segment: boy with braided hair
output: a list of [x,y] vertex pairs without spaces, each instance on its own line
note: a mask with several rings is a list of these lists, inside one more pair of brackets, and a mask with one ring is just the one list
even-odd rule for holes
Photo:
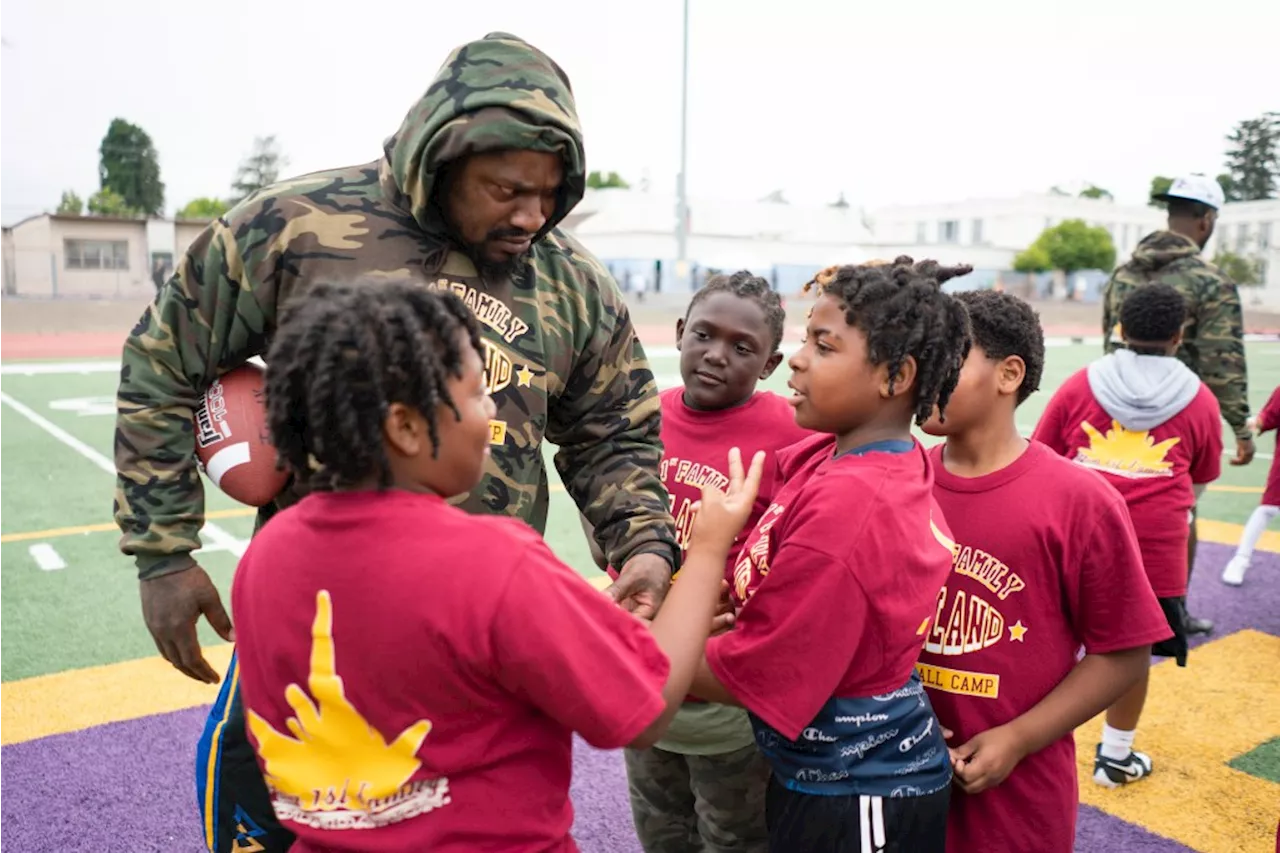
[[649,627],[623,610],[558,561],[537,533],[518,520],[472,515],[446,501],[475,487],[483,475],[494,408],[484,377],[483,346],[476,319],[458,296],[413,284],[376,282],[318,288],[288,306],[267,360],[266,391],[271,439],[306,495],[276,515],[254,537],[236,572],[231,597],[238,638],[239,680],[249,736],[277,818],[296,839],[291,851],[361,851],[517,849],[574,852],[569,788],[573,732],[599,748],[648,747],[660,737],[683,701],[713,622],[728,551],[752,507],[764,462],[759,454],[746,475],[737,448],[730,450],[726,492],[706,487],[680,582]]
[[771,850],[793,853],[868,850],[932,853],[944,849],[951,774],[946,745],[913,665],[953,559],[950,535],[932,497],[932,472],[924,450],[911,436],[911,425],[946,407],[970,341],[964,311],[939,285],[971,268],[949,268],[903,256],[889,264],[842,267],[824,272],[802,347],[789,361],[796,423],[818,433],[780,453],[781,487],[747,538],[732,572],[731,594],[739,612],[733,630],[711,638],[691,692],[707,700],[744,706],[772,773],[766,792],[766,816]]

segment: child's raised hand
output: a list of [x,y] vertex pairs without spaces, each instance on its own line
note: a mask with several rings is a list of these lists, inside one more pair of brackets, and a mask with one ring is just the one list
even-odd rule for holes
[[744,472],[740,449],[734,446],[729,452],[729,482],[726,491],[722,492],[713,486],[707,485],[702,488],[702,497],[697,505],[690,546],[707,545],[729,549],[748,518],[757,495],[764,468],[765,453],[759,450],[753,457],[749,471]]

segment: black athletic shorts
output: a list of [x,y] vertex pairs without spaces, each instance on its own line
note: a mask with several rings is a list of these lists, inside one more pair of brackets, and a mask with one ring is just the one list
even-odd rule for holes
[[258,766],[245,726],[243,707],[240,699],[237,658],[234,654],[216,701],[209,715],[196,752],[196,790],[205,846],[211,853],[287,853],[294,840],[294,835],[281,826],[274,813],[267,788]]
[[1174,633],[1173,638],[1153,644],[1151,654],[1157,656],[1174,658],[1179,667],[1185,667],[1188,655],[1188,645],[1186,625],[1188,615],[1185,605],[1185,596],[1158,599],[1170,627]]
[[822,796],[789,791],[771,775],[766,793],[766,819],[771,853],[944,853],[951,785],[934,793],[917,797],[845,796]]

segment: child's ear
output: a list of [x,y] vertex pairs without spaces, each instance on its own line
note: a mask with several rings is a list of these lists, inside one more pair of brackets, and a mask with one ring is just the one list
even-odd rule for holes
[[401,403],[392,403],[389,407],[383,423],[384,438],[390,448],[404,456],[414,456],[418,454],[422,446],[423,432],[419,427],[417,415],[413,410]]
[[1016,395],[1026,376],[1026,365],[1022,358],[1015,355],[1011,355],[1002,360],[996,370],[999,393],[1006,395]]
[[913,356],[905,356],[895,376],[889,376],[887,362],[884,366],[884,376],[881,383],[881,396],[885,398],[901,396],[911,389],[916,379],[918,366]]
[[676,347],[679,352],[680,349],[680,343],[683,336],[684,325],[684,321],[682,318],[676,320]]
[[781,352],[774,352],[767,360],[758,378],[762,381],[768,379],[782,361],[783,355]]

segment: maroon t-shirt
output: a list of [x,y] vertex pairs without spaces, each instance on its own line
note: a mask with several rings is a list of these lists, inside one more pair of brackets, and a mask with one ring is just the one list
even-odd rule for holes
[[909,451],[835,456],[835,437],[821,433],[786,450],[782,463],[783,486],[748,538],[730,578],[733,600],[741,609],[734,629],[708,641],[706,656],[711,671],[746,708],[789,740],[795,740],[831,698],[869,697],[901,689],[910,678],[939,589],[951,570],[950,538],[932,495],[932,471],[922,447],[916,442]]
[[[1271,394],[1267,402],[1257,417],[1258,428],[1259,432],[1266,432],[1280,428],[1280,387],[1276,387]],[[1264,494],[1261,501],[1262,505],[1280,506],[1280,452],[1276,452],[1273,456],[1267,478]],[[1280,439],[1275,450],[1280,451]]]
[[[1124,500],[1103,478],[1058,456],[1034,440],[1010,466],[984,477],[960,478],[945,471],[942,444],[931,449],[936,497],[956,541],[954,568],[940,593],[918,668],[940,722],[955,733],[950,743],[958,747],[977,734],[1016,719],[1046,697],[1075,666],[1080,648],[1094,655],[1144,646],[1173,636],[1148,581]],[[1078,802],[1074,738],[1068,733],[1039,752],[1026,757],[1000,786],[972,796],[954,788],[948,822],[948,849],[994,853],[1034,850],[1051,853],[1072,851]]]
[[390,491],[312,495],[273,518],[252,541],[238,568],[231,593],[247,725],[277,813],[299,840],[293,850],[466,851],[486,849],[577,850],[569,833],[574,814],[568,797],[573,732],[600,749],[627,745],[661,714],[669,662],[645,626],[558,561],[540,537],[518,520],[470,516],[434,496]]
[[1086,369],[1068,378],[1050,400],[1032,437],[1078,465],[1100,472],[1124,497],[1137,536],[1147,576],[1157,597],[1184,597],[1188,580],[1187,553],[1190,513],[1195,501],[1192,486],[1211,482],[1219,477],[1223,447],[1219,403],[1204,383],[1187,407],[1163,423],[1147,431],[1129,431],[1113,420],[1091,392]]
[[784,397],[768,391],[757,392],[746,402],[730,409],[703,411],[690,408],[683,400],[683,388],[672,388],[661,393],[663,458],[660,469],[662,481],[671,498],[671,512],[676,521],[677,539],[683,556],[687,549],[695,513],[692,508],[701,498],[701,488],[708,483],[722,490],[728,485],[728,452],[734,446],[740,449],[744,468],[749,467],[755,452],[766,451],[765,469],[751,514],[730,551],[729,564],[730,569],[742,544],[772,500],[778,486],[778,451],[815,434],[796,425],[793,409]]

